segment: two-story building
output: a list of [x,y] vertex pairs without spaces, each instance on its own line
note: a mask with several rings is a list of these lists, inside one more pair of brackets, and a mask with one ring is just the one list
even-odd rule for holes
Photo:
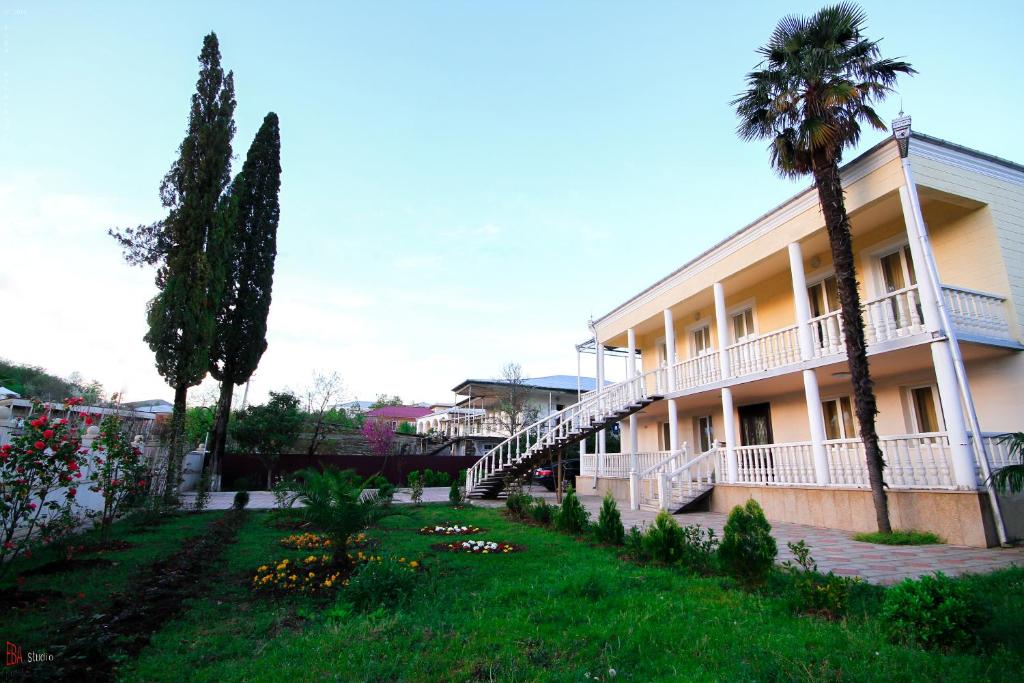
[[[830,247],[816,191],[811,187],[759,218],[592,322],[601,365],[605,348],[626,348],[636,391],[658,399],[622,421],[622,455],[586,455],[578,488],[610,490],[633,506],[680,507],[701,495],[713,511],[725,511],[751,497],[760,501],[770,519],[852,530],[874,530],[875,518],[853,403]],[[1021,325],[1024,320],[1024,166],[921,134],[913,133],[907,147],[894,137],[884,140],[842,167],[873,381],[878,403],[877,427],[886,462],[885,477],[893,527],[936,531],[951,542],[982,546],[1024,535],[1024,506],[1020,497],[995,496],[985,487],[989,471],[1006,463],[1009,455],[994,435],[1024,429],[1024,360]],[[909,135],[909,119],[898,123]]]

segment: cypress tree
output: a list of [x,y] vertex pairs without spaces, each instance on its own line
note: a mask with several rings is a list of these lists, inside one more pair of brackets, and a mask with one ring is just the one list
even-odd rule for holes
[[157,369],[175,391],[168,462],[166,497],[170,500],[176,497],[180,466],[184,451],[184,420],[188,388],[201,382],[207,372],[210,346],[214,331],[214,304],[217,296],[214,273],[219,267],[219,256],[211,247],[219,243],[218,205],[230,178],[231,143],[236,128],[233,119],[235,105],[233,74],[223,72],[216,34],[211,33],[205,37],[199,60],[200,70],[196,91],[193,95],[187,133],[179,148],[179,156],[163,179],[160,190],[163,205],[169,210],[166,219],[138,231],[134,245],[132,230],[126,236],[114,235],[125,247],[128,262],[145,262],[159,265],[156,277],[159,293],[149,302],[147,316],[149,330],[144,338],[154,353]]
[[280,159],[280,141],[278,117],[272,112],[267,114],[248,151],[245,163],[222,201],[221,224],[226,227],[222,237],[223,252],[220,295],[215,317],[216,326],[209,356],[209,371],[222,384],[213,434],[210,465],[213,469],[223,454],[234,386],[246,382],[255,370],[267,347],[266,334],[276,252],[276,238],[279,219]]

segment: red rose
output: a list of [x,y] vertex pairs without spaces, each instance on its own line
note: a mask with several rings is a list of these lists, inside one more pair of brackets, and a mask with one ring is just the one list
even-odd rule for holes
[[29,510],[35,510],[37,507],[38,506],[34,503],[29,503],[28,502],[27,507]]
[[52,429],[48,429],[43,432],[43,437],[47,440],[51,440],[54,436],[54,432]]
[[36,441],[34,444],[34,448],[37,450],[41,451],[45,449],[46,448],[46,444],[42,441]]
[[75,497],[77,490],[76,488],[69,488],[68,493],[68,497]]
[[91,417],[87,416],[84,421],[85,424],[88,425],[92,425],[93,421]]
[[72,461],[68,463],[68,467],[70,471],[76,471],[80,468],[79,467],[78,463],[76,461]]
[[14,548],[14,544],[10,541],[8,541],[4,543],[4,548],[9,550]]

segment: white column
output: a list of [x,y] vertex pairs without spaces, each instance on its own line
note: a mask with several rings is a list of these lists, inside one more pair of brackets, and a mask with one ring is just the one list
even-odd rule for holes
[[731,389],[724,386],[721,391],[723,418],[723,427],[725,434],[725,439],[728,468],[728,483],[736,483],[738,479],[738,463],[736,451],[736,431],[733,400]]
[[665,335],[667,370],[667,386],[670,393],[676,390],[674,378],[674,366],[676,362],[675,336],[674,321],[670,309],[664,309],[663,314],[664,321]]
[[[930,258],[926,227],[914,194],[906,184],[899,188],[905,224],[907,229],[909,245],[918,281],[917,289],[926,329],[939,336],[930,343],[939,397],[949,442],[955,482],[958,487],[976,489],[978,484],[975,460],[967,431],[967,417],[963,408],[951,343],[955,343],[952,329],[945,331],[937,297],[940,283],[933,278],[933,263]],[[911,178],[909,169],[905,168],[908,182]]]
[[[677,401],[674,399],[668,399],[669,445],[669,449],[673,454],[679,450],[678,429],[678,412]],[[682,463],[676,462],[673,456],[673,469]]]
[[[595,335],[596,349],[596,362],[597,388],[600,393],[604,391],[605,365],[604,346]],[[599,472],[603,469],[604,454],[606,453],[606,441],[605,430],[603,429],[597,434],[597,468]],[[603,407],[603,399],[601,403]]]
[[[630,470],[631,474],[637,472],[638,468],[638,458],[637,415],[634,413],[629,416],[628,422],[629,436]],[[628,349],[627,364],[627,378],[632,378],[636,376],[636,359],[635,355],[636,343],[635,328],[631,327],[627,331],[627,345]],[[631,488],[631,497],[635,496]]]
[[[816,481],[818,485],[825,486],[830,483],[830,477],[827,453],[824,443],[826,435],[819,387],[815,370],[805,369],[802,374],[804,386]],[[798,326],[798,337],[802,362],[811,361],[814,356],[814,342],[810,325],[810,307],[801,247],[799,243],[788,244],[795,309]]]
[[713,287],[717,332],[718,340],[721,376],[723,380],[730,376],[730,372],[728,354],[726,348],[729,344],[729,337],[728,320],[725,302],[724,288],[721,282],[715,282]]

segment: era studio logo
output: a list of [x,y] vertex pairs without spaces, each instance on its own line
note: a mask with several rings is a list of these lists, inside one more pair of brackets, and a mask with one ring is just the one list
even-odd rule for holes
[[30,652],[25,656],[21,647],[14,643],[6,640],[5,655],[5,666],[10,667],[26,663],[53,661],[53,656],[44,652]]

